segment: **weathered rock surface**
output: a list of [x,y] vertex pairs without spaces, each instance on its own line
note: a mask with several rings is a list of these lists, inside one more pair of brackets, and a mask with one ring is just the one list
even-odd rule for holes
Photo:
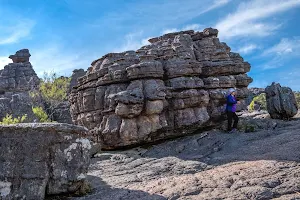
[[70,105],[68,101],[67,101],[59,103],[56,107],[53,108],[53,120],[60,123],[64,123],[71,124],[73,123],[72,120],[70,113]]
[[81,187],[85,179],[89,164],[89,149],[91,148],[89,140],[84,138],[87,130],[82,127],[72,125],[55,123],[53,124],[24,124],[5,126],[0,126],[0,199],[6,200],[15,199],[44,199],[45,195],[50,195],[75,192]]
[[296,101],[295,96],[293,92],[290,88],[286,87],[281,87],[281,85],[280,84],[272,83],[272,85],[267,87],[265,90],[266,94],[267,105],[267,109],[271,117],[275,119],[288,119],[296,115],[298,111],[298,107]]
[[13,63],[24,63],[29,62],[29,57],[30,59],[31,54],[30,54],[28,49],[22,49],[18,51],[13,55],[10,55],[9,58],[12,59]]
[[[93,159],[89,170],[88,177],[95,189],[93,193],[85,197],[73,199],[97,200],[124,199],[141,199],[145,200],[162,199],[206,200],[211,199],[239,199],[243,200],[250,199],[300,199],[300,129],[299,120],[287,122],[284,128],[273,128],[253,133],[247,133],[225,134],[217,130],[206,132],[143,148],[137,148],[125,151],[103,152]],[[281,120],[270,119],[270,124]]]
[[10,114],[14,117],[20,117],[27,113],[27,121],[34,121],[35,117],[32,111],[32,106],[33,102],[29,95],[29,91],[34,89],[38,87],[40,80],[36,74],[29,60],[30,54],[28,49],[23,49],[15,53],[17,54],[8,57],[14,61],[5,66],[3,70],[0,70],[0,121],[6,114]]
[[265,88],[248,88],[249,91],[248,96],[246,100],[246,104],[248,105],[252,102],[253,98],[263,93],[265,93]]
[[[245,74],[250,70],[250,64],[244,61],[239,54],[230,52],[230,48],[217,38],[218,30],[209,28],[201,32],[185,31],[167,34],[160,37],[150,39],[151,44],[143,47],[136,51],[129,51],[121,53],[110,53],[93,62],[86,75],[80,78],[78,86],[70,94],[71,112],[74,123],[86,126],[95,135],[95,139],[101,143],[102,148],[111,149],[153,141],[187,134],[199,129],[211,126],[222,117],[225,110],[224,105],[224,95],[230,87],[236,87],[238,91],[238,97],[242,102],[248,95],[247,85],[253,80]],[[239,108],[246,107],[243,102]]]
[[15,55],[11,55],[10,57],[13,61],[13,63],[11,63],[5,66],[3,70],[0,70],[0,91],[4,91],[6,92],[8,91],[13,92],[28,91],[38,86],[40,82],[40,80],[33,69],[32,65],[29,61],[30,54],[28,49],[22,49],[24,50],[17,51]]
[[82,77],[82,75],[83,77],[86,73],[87,72],[82,69],[77,69],[73,70],[73,72],[71,76],[70,86],[70,90],[68,91],[71,91],[73,87],[77,86],[78,84],[78,78]]
[[31,122],[36,119],[36,117],[32,111],[32,107],[33,103],[31,97],[30,97],[28,92],[5,92],[5,94],[0,95],[0,120],[6,116],[6,114],[10,114],[14,117],[20,117],[26,114],[27,116],[26,122]]

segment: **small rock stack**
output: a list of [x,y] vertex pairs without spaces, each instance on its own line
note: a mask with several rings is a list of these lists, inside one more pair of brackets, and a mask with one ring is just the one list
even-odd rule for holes
[[8,92],[9,91],[13,92],[28,91],[33,88],[35,88],[39,85],[40,81],[40,80],[33,69],[32,65],[29,61],[30,56],[31,56],[28,49],[24,49],[17,51],[15,55],[10,55],[9,58],[13,60],[13,63],[11,63],[5,66],[3,70],[0,70],[0,91],[4,91]]
[[291,89],[292,88],[285,87],[281,87],[281,85],[273,82],[271,86],[269,86],[265,89],[266,95],[267,105],[267,109],[272,119],[288,119],[296,115],[298,111],[298,108],[294,93]]
[[5,66],[3,70],[0,70],[0,104],[2,105],[0,108],[0,121],[7,114],[11,114],[15,117],[20,117],[27,113],[27,120],[31,121],[35,119],[35,117],[32,111],[32,101],[29,94],[29,91],[38,87],[40,82],[40,80],[34,70],[30,62],[29,63],[30,54],[28,49],[23,49],[18,51],[13,55],[8,56],[14,61]]
[[86,75],[80,78],[78,86],[74,88],[70,96],[71,112],[74,123],[88,127],[93,138],[100,142],[103,149],[112,149],[130,145],[134,145],[187,134],[199,129],[217,124],[224,113],[225,95],[229,88],[236,87],[239,100],[243,101],[248,95],[247,87],[253,80],[245,74],[250,71],[250,64],[244,61],[239,54],[230,52],[230,48],[217,38],[218,30],[207,27],[203,32],[185,31],[167,34],[148,40],[151,44],[143,47],[136,51],[129,51],[121,53],[110,53],[93,62]]

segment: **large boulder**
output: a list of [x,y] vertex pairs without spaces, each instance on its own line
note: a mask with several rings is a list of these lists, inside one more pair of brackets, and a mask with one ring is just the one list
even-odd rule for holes
[[239,54],[231,52],[229,47],[217,38],[218,30],[209,28],[202,32],[184,31],[168,34],[148,40],[151,44],[143,47],[136,51],[128,51],[121,53],[110,53],[93,62],[84,76],[78,79],[78,85],[73,89],[69,98],[71,105],[71,115],[74,123],[88,127],[96,142],[100,142],[103,149],[111,149],[148,142],[152,142],[157,140],[189,134],[198,129],[207,128],[219,123],[225,111],[224,104],[224,96],[229,88],[233,87],[237,88],[239,99],[242,103],[239,109],[247,107],[244,100],[248,95],[247,87],[253,80],[245,74],[250,71],[250,64],[244,61]]
[[77,191],[83,186],[86,176],[90,160],[90,156],[89,152],[91,148],[90,141],[84,138],[86,134],[87,128],[65,124],[54,123],[52,124],[24,124],[0,126],[0,199],[10,200],[11,199],[44,199],[45,195],[55,195],[65,193],[71,193]]
[[293,92],[291,88],[285,87],[281,87],[281,85],[277,83],[272,83],[272,85],[267,87],[265,90],[266,94],[267,105],[267,109],[271,117],[275,119],[288,119],[296,115],[298,111],[298,109],[295,97]]

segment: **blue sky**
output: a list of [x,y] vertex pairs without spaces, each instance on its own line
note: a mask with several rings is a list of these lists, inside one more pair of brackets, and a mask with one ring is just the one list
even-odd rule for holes
[[300,0],[183,0],[72,0],[0,0],[0,64],[1,68],[10,61],[7,57],[22,48],[29,48],[32,55],[31,61],[36,71],[40,76],[44,71],[54,70],[62,75],[70,75],[73,69],[80,68],[87,69],[92,61],[109,52],[117,52],[136,49],[147,43],[147,39],[164,33],[187,29],[201,30],[206,27],[213,27],[218,28],[221,41],[226,42],[234,52],[238,52],[251,64],[252,68],[249,75],[254,78],[253,87],[264,87],[274,81],[279,82],[283,85],[292,87],[295,91],[300,89]]

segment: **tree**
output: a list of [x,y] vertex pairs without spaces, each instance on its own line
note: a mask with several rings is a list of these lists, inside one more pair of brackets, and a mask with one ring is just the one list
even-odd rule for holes
[[51,121],[53,120],[53,116],[55,109],[57,105],[64,101],[66,101],[68,96],[68,91],[70,83],[71,78],[61,76],[59,78],[55,72],[44,72],[44,74],[39,87],[38,91],[45,103],[45,108],[48,115]]

